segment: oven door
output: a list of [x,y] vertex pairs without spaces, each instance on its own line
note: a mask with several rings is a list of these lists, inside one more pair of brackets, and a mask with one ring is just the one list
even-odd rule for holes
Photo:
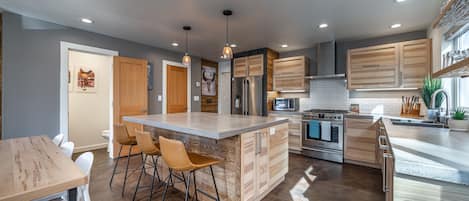
[[[321,148],[326,149],[343,150],[343,124],[339,121],[320,121],[319,132],[321,133],[314,133],[310,134],[309,120],[302,120],[302,146],[307,149],[310,148],[317,148],[315,149]],[[330,123],[330,127],[328,126],[325,127],[322,125]],[[313,130],[310,132],[317,132],[318,129]],[[330,129],[330,131],[325,131],[322,129]]]

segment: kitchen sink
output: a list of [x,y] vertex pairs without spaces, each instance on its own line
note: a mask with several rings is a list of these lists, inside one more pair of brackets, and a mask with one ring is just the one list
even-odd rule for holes
[[391,119],[391,122],[395,125],[413,126],[424,127],[430,127],[441,128],[445,128],[445,125],[441,123],[436,123],[430,120],[425,120],[407,119]]

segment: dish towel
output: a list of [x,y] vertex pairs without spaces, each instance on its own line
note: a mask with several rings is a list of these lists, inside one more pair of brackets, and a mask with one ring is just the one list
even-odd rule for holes
[[322,121],[321,124],[321,140],[327,141],[331,141],[331,122],[326,121]]
[[311,120],[307,123],[309,124],[308,137],[308,138],[313,139],[320,139],[321,128],[320,127],[320,121],[312,120]]

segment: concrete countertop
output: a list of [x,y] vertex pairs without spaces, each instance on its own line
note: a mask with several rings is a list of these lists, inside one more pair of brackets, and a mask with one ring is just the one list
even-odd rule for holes
[[469,133],[465,132],[454,132],[444,128],[437,128],[409,126],[393,125],[389,118],[383,118],[383,120],[395,160],[395,168],[397,173],[459,184],[469,185]]
[[232,115],[225,115],[213,113],[193,112],[189,113],[161,114],[152,115],[134,116],[126,116],[122,118],[125,121],[142,124],[147,126],[159,128],[209,138],[218,140],[230,137],[244,133],[289,122],[287,118],[271,117]]

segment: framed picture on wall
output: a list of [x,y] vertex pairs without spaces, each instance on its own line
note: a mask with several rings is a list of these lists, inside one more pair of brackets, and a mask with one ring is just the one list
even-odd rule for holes
[[202,95],[205,96],[216,96],[217,92],[216,83],[217,85],[216,74],[216,68],[214,67],[206,66],[202,66]]
[[96,74],[94,68],[87,66],[76,66],[74,70],[75,71],[74,76],[75,79],[73,80],[74,84],[74,88],[75,92],[92,93],[96,93]]

